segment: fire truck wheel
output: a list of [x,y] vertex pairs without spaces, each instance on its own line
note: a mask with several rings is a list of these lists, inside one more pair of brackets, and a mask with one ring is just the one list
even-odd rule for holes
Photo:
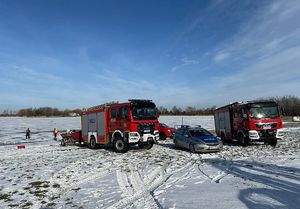
[[96,149],[97,147],[97,146],[96,142],[95,137],[91,136],[90,142],[89,145],[91,149]]
[[159,139],[162,140],[166,140],[166,135],[162,132],[160,132],[159,135]]
[[138,142],[138,147],[141,149],[145,148],[144,147],[144,143],[140,142]]
[[238,140],[238,141],[240,145],[245,147],[246,146],[248,145],[248,141],[247,138],[246,138],[241,134],[240,133]]
[[145,149],[151,149],[153,146],[154,142],[152,140],[150,141],[147,142],[143,144],[145,145],[143,145]]
[[191,153],[195,153],[195,149],[193,144],[190,144],[189,147],[189,149]]
[[121,138],[119,137],[115,139],[113,143],[113,148],[115,152],[124,153],[128,150],[128,144]]
[[273,147],[275,147],[277,143],[277,139],[273,139],[269,144]]

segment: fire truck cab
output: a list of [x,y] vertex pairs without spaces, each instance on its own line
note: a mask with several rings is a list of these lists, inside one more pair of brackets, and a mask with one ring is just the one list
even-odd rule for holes
[[82,131],[82,138],[80,144],[88,144],[91,148],[95,148],[99,145],[104,145],[111,144],[115,152],[126,152],[128,149],[130,144],[138,144],[140,148],[151,149],[155,141],[159,138],[158,112],[154,103],[150,100],[137,100],[132,99],[123,103],[113,102],[89,108],[82,113],[81,121]]
[[241,102],[236,102],[232,104],[221,107],[216,109],[214,115],[216,132],[219,137],[224,141],[228,141],[237,140],[242,146],[246,146],[250,142],[258,141],[262,141],[268,143],[273,146],[276,146],[278,139],[282,138],[282,125],[281,112],[279,107],[277,103],[272,101],[254,101],[245,103]]

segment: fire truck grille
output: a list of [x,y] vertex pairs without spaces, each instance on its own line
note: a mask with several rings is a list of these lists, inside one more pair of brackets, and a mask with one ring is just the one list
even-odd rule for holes
[[268,129],[273,128],[271,129],[276,128],[277,124],[278,123],[257,123],[256,126],[257,128],[262,129]]
[[276,137],[276,131],[270,130],[263,130],[261,131],[257,131],[259,132],[259,136],[262,138],[271,138]]
[[142,123],[138,125],[138,131],[141,136],[143,136],[143,134],[148,134],[146,133],[153,134],[154,134],[155,126],[153,123]]

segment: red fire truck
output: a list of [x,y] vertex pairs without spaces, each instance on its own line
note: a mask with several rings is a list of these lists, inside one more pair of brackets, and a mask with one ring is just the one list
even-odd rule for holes
[[135,100],[131,99],[123,103],[108,103],[90,108],[83,112],[81,118],[81,130],[71,134],[72,138],[76,137],[79,144],[87,144],[90,148],[94,149],[99,145],[103,145],[112,144],[115,152],[126,152],[128,149],[130,144],[137,144],[141,148],[151,149],[154,143],[159,137],[158,111],[154,103],[150,100]]
[[237,140],[242,146],[246,146],[250,142],[258,141],[262,141],[268,143],[272,146],[276,146],[278,139],[282,138],[282,126],[281,111],[277,103],[272,101],[254,101],[245,103],[241,102],[236,102],[216,109],[214,115],[216,134],[224,141],[228,141]]

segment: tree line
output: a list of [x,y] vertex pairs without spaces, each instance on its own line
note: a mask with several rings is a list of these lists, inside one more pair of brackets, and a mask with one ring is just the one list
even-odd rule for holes
[[[15,116],[26,117],[60,117],[73,116],[77,116],[81,114],[82,110],[81,109],[77,109],[69,110],[71,109],[60,110],[57,108],[46,107],[43,107],[39,108],[31,108],[21,109],[15,113]],[[7,114],[6,116],[8,116]]]
[[[18,111],[14,111],[4,110],[0,116],[10,116],[33,117],[50,117],[54,116],[59,117],[72,116],[81,115],[82,109],[72,109],[59,110],[58,108],[44,107],[39,108],[30,108],[22,109]],[[274,101],[278,103],[281,107],[283,111],[283,115],[288,116],[300,116],[300,98],[293,96],[281,96],[283,97],[278,97],[260,98],[256,100],[263,101]],[[161,106],[158,109],[160,115],[213,115],[216,108],[216,106],[205,108],[198,108],[189,106],[182,108],[175,106],[169,109],[165,107]]]
[[300,98],[295,96],[284,96],[280,97],[271,97],[261,100],[269,100],[277,102],[281,107],[283,112],[283,115],[288,116],[300,116]]
[[[288,116],[299,116],[300,114],[300,98],[299,98],[295,96],[284,96],[280,97],[257,98],[256,101],[273,101],[277,102],[280,106],[282,110],[283,115]],[[170,110],[162,106],[158,108],[160,116],[161,115],[213,115],[216,108],[216,106],[214,106],[207,108],[201,108],[191,107],[189,106],[184,109],[179,108],[181,107],[173,106]]]
[[188,106],[187,107],[183,109],[179,107],[175,106],[168,110],[167,108],[160,106],[158,109],[160,115],[213,115],[216,108],[215,106],[207,108],[199,108]]

